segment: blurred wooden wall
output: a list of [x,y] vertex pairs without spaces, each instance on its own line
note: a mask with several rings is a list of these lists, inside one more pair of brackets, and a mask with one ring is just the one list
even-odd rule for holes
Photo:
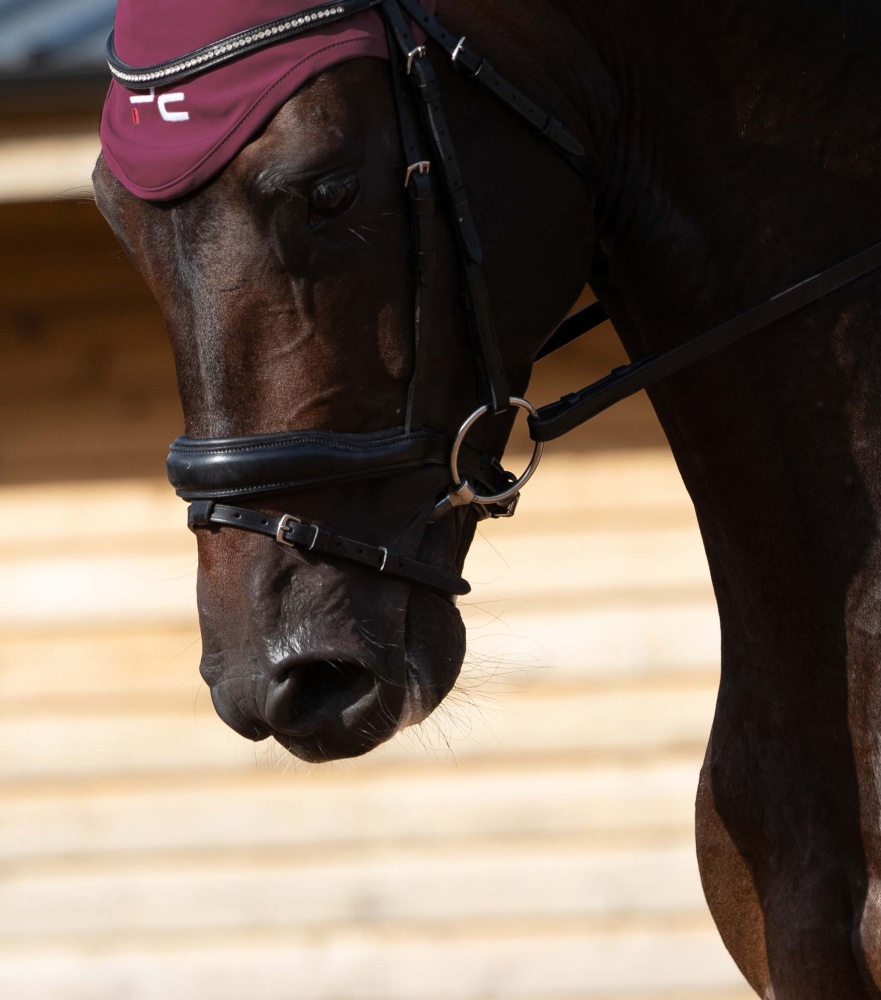
[[[90,202],[0,206],[0,410],[0,894],[0,996],[24,1000],[744,1000],[750,996],[717,937],[702,900],[693,852],[692,802],[717,686],[718,624],[693,514],[645,400],[625,405],[549,456],[513,521],[489,525],[475,543],[468,570],[476,591],[462,606],[472,645],[460,689],[434,721],[363,760],[315,769],[296,764],[266,743],[255,748],[220,725],[198,676],[194,543],[185,529],[184,507],[163,482],[163,456],[180,423],[172,366],[156,311]],[[546,369],[533,393],[540,402],[605,370],[621,356],[608,330]]]
[[160,475],[168,443],[179,432],[180,410],[176,397],[173,366],[157,310],[142,282],[90,200],[0,205],[0,391],[0,413],[7,432],[0,437],[0,477],[6,484]]

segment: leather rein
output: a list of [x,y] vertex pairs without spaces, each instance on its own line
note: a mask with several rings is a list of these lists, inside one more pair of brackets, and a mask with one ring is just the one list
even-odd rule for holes
[[[598,179],[582,144],[560,121],[513,86],[461,38],[449,32],[415,0],[337,0],[253,27],[173,60],[150,67],[129,67],[116,53],[113,33],[107,41],[107,59],[113,77],[130,90],[144,90],[172,83],[362,11],[374,9],[382,16],[388,38],[390,68],[404,158],[416,286],[414,316],[414,361],[403,428],[363,434],[306,431],[227,439],[176,439],[168,457],[168,476],[178,495],[190,503],[188,521],[191,529],[227,526],[267,535],[283,546],[346,560],[451,596],[468,594],[471,586],[461,577],[379,546],[359,542],[292,515],[275,516],[224,502],[383,477],[433,466],[451,483],[427,520],[431,524],[458,507],[474,505],[479,519],[512,516],[522,488],[538,467],[544,443],[556,439],[620,401],[696,363],[881,266],[881,244],[877,244],[805,280],[674,349],[616,368],[608,376],[539,409],[510,395],[482,266],[483,252],[442,103],[439,82],[413,26],[448,54],[457,71],[481,84],[549,144],[591,188]],[[455,246],[463,306],[479,380],[480,407],[467,419],[454,440],[424,425],[424,379],[427,374],[436,269],[435,234],[439,176]],[[518,479],[503,469],[498,458],[477,453],[466,442],[467,433],[484,415],[501,415],[513,406],[526,410],[535,451],[527,469]],[[608,319],[598,302],[566,319],[545,343],[536,361],[576,339]]]

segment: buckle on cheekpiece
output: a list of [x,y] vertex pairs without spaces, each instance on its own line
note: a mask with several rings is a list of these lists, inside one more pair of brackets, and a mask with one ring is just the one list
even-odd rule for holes
[[412,74],[413,65],[416,58],[424,58],[427,53],[426,45],[420,45],[407,53],[407,65],[406,72],[408,76]]

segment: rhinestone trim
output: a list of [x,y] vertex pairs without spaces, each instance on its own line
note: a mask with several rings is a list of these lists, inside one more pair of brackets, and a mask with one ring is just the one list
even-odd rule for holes
[[240,51],[263,41],[288,34],[294,35],[329,17],[345,14],[347,9],[339,4],[299,16],[279,23],[273,22],[252,30],[248,35],[235,36],[214,44],[198,54],[191,54],[176,61],[159,65],[147,71],[131,73],[120,70],[109,60],[108,65],[113,77],[124,83],[139,83],[160,82],[163,78],[197,69],[203,64]]

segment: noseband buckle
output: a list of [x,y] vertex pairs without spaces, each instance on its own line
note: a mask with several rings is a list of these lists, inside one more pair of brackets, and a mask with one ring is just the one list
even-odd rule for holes
[[286,538],[286,533],[290,530],[292,525],[298,525],[301,529],[311,528],[313,532],[313,536],[311,542],[300,545],[310,551],[314,549],[319,537],[320,530],[316,524],[305,524],[297,518],[287,514],[281,517],[276,534],[276,542],[284,547],[293,548],[298,546],[294,542]]

